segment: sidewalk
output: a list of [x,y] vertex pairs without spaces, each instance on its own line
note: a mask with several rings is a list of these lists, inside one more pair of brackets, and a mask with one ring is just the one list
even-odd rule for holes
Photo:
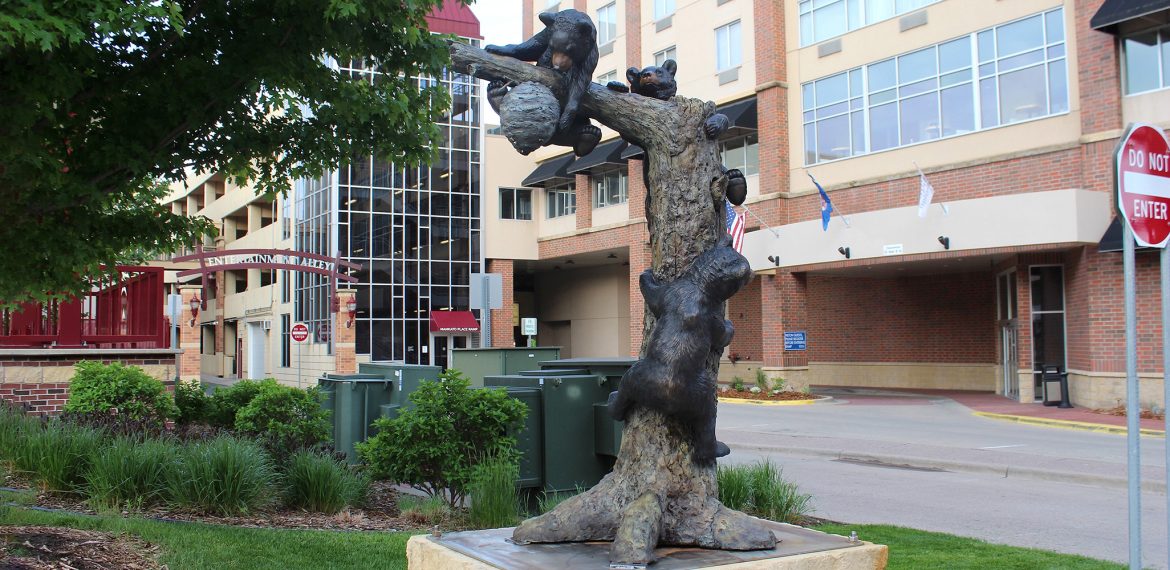
[[[1127,422],[1126,417],[1094,412],[1090,409],[1077,407],[1066,409],[1034,403],[1020,403],[993,393],[957,390],[925,389],[882,389],[881,392],[899,392],[948,398],[974,411],[979,415],[1003,420],[1095,431],[1104,431],[1116,433],[1125,433]],[[1162,420],[1142,419],[1140,426],[1144,435],[1164,435],[1165,424]],[[837,387],[824,387],[836,390],[842,389]]]

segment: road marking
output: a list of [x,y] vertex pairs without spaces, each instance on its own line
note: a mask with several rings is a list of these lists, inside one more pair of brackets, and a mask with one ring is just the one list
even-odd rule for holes
[[977,448],[983,450],[998,449],[1019,447],[1023,447],[1027,444],[1014,444],[1010,445],[989,446]]

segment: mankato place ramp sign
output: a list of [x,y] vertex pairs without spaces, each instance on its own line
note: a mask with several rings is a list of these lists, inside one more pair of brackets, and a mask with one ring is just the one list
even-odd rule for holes
[[1146,124],[1132,124],[1120,144],[1115,158],[1117,167],[1118,209],[1127,221],[1138,244],[1148,247],[1165,248],[1170,237],[1170,144],[1160,128]]

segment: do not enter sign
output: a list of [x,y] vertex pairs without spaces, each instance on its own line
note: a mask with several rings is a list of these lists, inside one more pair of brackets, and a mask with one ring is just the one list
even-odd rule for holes
[[1164,248],[1170,236],[1170,144],[1160,128],[1146,124],[1132,124],[1118,147],[1115,158],[1118,195],[1118,208],[1129,223],[1136,241],[1142,246]]
[[309,339],[310,333],[310,329],[308,325],[302,322],[298,322],[293,324],[290,330],[290,337],[293,342],[300,344],[305,342]]

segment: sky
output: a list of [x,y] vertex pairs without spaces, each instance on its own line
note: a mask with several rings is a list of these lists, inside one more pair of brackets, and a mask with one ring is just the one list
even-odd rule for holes
[[[502,45],[522,42],[522,7],[521,0],[477,0],[470,8],[479,20],[481,33],[484,37],[483,45],[492,44]],[[484,125],[499,124],[498,115],[485,102],[484,107]],[[486,82],[481,82],[481,93],[486,91]]]

